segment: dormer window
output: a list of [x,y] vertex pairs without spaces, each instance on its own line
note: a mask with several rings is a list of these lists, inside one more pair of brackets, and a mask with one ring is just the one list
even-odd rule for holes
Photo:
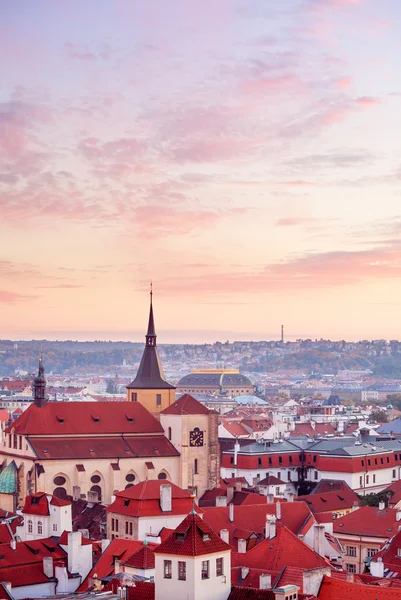
[[177,533],[176,534],[176,541],[180,542],[184,542],[186,537],[186,535],[185,534]]
[[203,536],[203,541],[210,541],[211,538],[210,537],[209,533],[204,533]]
[[64,418],[59,416],[55,417],[57,418],[58,422],[62,424],[63,422],[64,424]]
[[397,550],[397,556],[400,557],[401,557],[401,548],[400,546]]
[[129,499],[125,499],[124,502],[124,506],[127,507],[129,506],[130,501]]
[[127,420],[130,422],[134,422],[134,417],[127,415],[126,416]]
[[93,416],[92,414],[92,418],[94,422],[99,422],[100,420],[101,419],[97,416]]

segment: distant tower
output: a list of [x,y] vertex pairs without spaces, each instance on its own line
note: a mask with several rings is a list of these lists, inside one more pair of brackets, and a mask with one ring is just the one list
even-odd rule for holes
[[175,387],[166,381],[161,362],[157,351],[156,336],[153,313],[153,292],[151,286],[150,295],[150,307],[148,327],[145,346],[141,361],[135,378],[127,387],[127,401],[140,401],[151,413],[158,413],[167,407],[175,401]]
[[39,407],[43,407],[47,402],[46,393],[46,381],[44,371],[42,351],[41,349],[39,359],[39,365],[38,374],[35,378],[33,382],[33,394],[34,404]]
[[281,325],[281,343],[284,343],[284,325]]

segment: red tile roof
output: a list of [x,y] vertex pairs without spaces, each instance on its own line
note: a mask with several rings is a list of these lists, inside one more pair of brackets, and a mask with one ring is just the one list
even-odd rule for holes
[[41,435],[63,435],[80,434],[85,435],[135,433],[156,433],[163,432],[160,422],[140,403],[132,402],[111,403],[107,402],[48,402],[41,408],[32,403],[27,409],[12,425],[16,434]]
[[127,600],[154,600],[155,596],[155,584],[151,582],[147,582],[137,581],[134,586],[129,586],[126,588],[127,592],[126,596]]
[[331,423],[316,423],[315,426],[315,434],[326,435],[328,434],[333,435],[337,432],[336,431]]
[[275,600],[275,594],[272,590],[252,588],[246,587],[237,587],[233,586],[230,594],[227,600]]
[[[143,547],[143,542],[136,540],[130,540],[122,538],[115,538],[108,546],[77,591],[82,592],[89,590],[89,584],[95,573],[98,579],[102,579],[111,575],[114,574],[114,563],[115,559],[119,559],[124,563],[127,561]],[[150,551],[153,551],[157,544],[149,543],[148,542],[147,547]]]
[[178,456],[179,453],[164,435],[145,435],[137,437],[60,437],[54,438],[50,437],[30,438],[31,445],[38,458],[44,460],[49,459],[71,459],[106,458],[126,458],[168,456]]
[[313,494],[330,492],[334,492],[334,491],[338,492],[344,490],[351,490],[350,486],[343,480],[338,480],[326,479],[322,478],[316,486],[311,493]]
[[163,542],[155,549],[155,553],[161,554],[187,556],[201,556],[219,552],[226,552],[231,550],[230,546],[223,541],[217,533],[202,519],[196,513],[190,513],[167,539]]
[[26,586],[29,582],[34,583],[40,583],[48,580],[43,574],[43,558],[51,556],[55,560],[63,560],[66,564],[66,552],[50,538],[41,539],[33,541],[17,542],[15,551],[9,544],[2,544],[0,548],[0,553],[3,558],[0,561],[0,581],[10,581],[14,587],[20,585],[23,580]]
[[268,475],[268,476],[258,482],[258,486],[260,485],[264,486],[277,485],[287,485],[281,479],[276,477],[272,475]]
[[401,522],[396,521],[397,510],[387,508],[380,510],[379,508],[370,506],[362,506],[357,510],[333,521],[333,531],[335,535],[349,534],[353,535],[386,538],[392,537],[398,530],[398,526]]
[[182,396],[172,404],[161,412],[161,414],[184,415],[188,415],[209,414],[211,411],[208,409],[189,394],[185,394]]
[[0,411],[0,421],[5,422],[7,422],[9,418],[9,415],[7,411],[2,409]]
[[383,493],[388,492],[392,492],[389,498],[389,503],[392,505],[399,504],[397,503],[401,501],[401,480],[399,480],[394,482],[387,487],[383,490]]
[[223,420],[222,425],[232,436],[236,437],[240,436],[244,436],[248,437],[252,434],[240,423],[236,422],[228,422]]
[[[189,492],[180,488],[174,484],[166,480],[146,480],[132,487],[117,493],[114,502],[105,509],[109,512],[134,517],[178,515],[186,516],[192,507],[192,500]],[[160,501],[160,486],[164,484],[172,485],[172,510],[167,513],[161,510]],[[194,510],[198,510],[196,506]]]
[[308,569],[331,566],[329,562],[318,554],[313,550],[286,527],[278,523],[275,537],[271,539],[265,539],[245,554],[234,552],[232,554],[232,566],[244,566],[279,571],[285,567],[290,566]]
[[294,430],[290,432],[290,436],[293,437],[302,436],[306,435],[313,436],[315,435],[315,431],[310,423],[297,423],[295,426]]
[[151,569],[155,568],[155,559],[153,549],[149,545],[144,543],[144,544],[139,550],[124,561],[124,565],[135,568],[144,569]]
[[[229,529],[230,543],[236,545],[234,539],[234,530],[238,528],[249,532],[264,535],[267,514],[268,515],[276,514],[276,504],[263,502],[265,497],[261,496],[263,504],[255,505],[251,507],[245,505],[235,506],[234,511],[234,522],[230,522],[229,517],[229,507],[223,507],[203,508],[203,519],[212,527],[214,531],[220,532],[221,529]],[[281,522],[296,534],[300,533],[307,520],[312,517],[312,513],[305,503],[301,502],[281,502]]]
[[397,573],[399,578],[401,578],[401,555],[398,554],[398,552],[401,547],[401,531],[398,531],[390,541],[386,544],[382,550],[375,554],[373,559],[376,563],[379,557],[384,564],[385,569],[389,568],[388,569],[392,572]]
[[26,496],[24,506],[22,513],[27,514],[45,516],[49,516],[48,496],[50,499],[50,504],[54,506],[66,506],[71,505],[71,501],[64,500],[43,492],[38,492],[28,496]]
[[359,585],[354,583],[350,583],[329,577],[324,576],[318,595],[318,600],[361,600],[362,597],[365,600],[400,600],[400,590],[379,587],[374,585]]
[[360,506],[360,500],[357,494],[353,490],[349,489],[341,492],[331,492],[301,496],[294,498],[295,501],[303,501],[307,503],[313,513],[325,512],[351,508],[356,504]]

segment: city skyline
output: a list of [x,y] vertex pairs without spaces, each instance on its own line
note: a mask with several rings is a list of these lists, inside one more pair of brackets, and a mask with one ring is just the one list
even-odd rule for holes
[[2,248],[0,255],[0,326],[3,338],[46,337],[97,339],[102,332],[117,340],[123,332],[135,334],[133,341],[143,341],[148,305],[149,281],[154,281],[156,326],[160,343],[250,339],[280,339],[280,325],[285,324],[285,338],[400,339],[401,274],[400,141],[396,133],[401,123],[401,77],[398,66],[401,8],[396,0],[316,0],[256,1],[226,0],[151,2],[88,0],[84,3],[16,0],[0,16],[2,76],[0,95],[0,205]]

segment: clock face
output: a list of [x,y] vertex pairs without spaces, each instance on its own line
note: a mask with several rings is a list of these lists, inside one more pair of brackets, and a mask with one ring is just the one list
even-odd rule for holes
[[203,441],[203,431],[202,431],[197,427],[190,431],[190,446],[193,447],[202,447],[204,442]]

